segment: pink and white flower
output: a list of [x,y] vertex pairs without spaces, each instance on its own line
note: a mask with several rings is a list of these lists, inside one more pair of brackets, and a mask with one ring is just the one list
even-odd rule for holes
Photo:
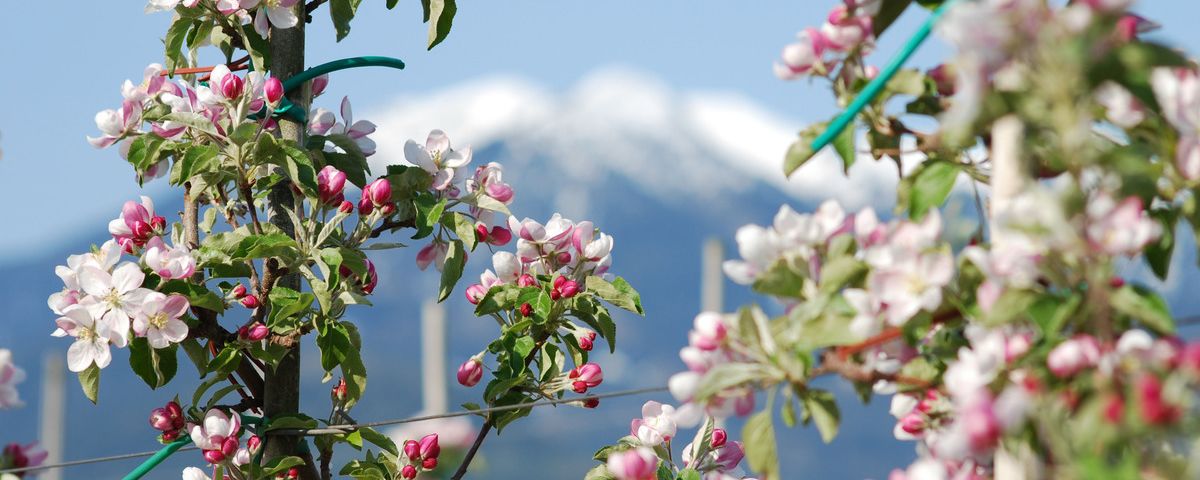
[[809,74],[824,74],[826,69],[824,54],[825,50],[830,47],[830,43],[821,31],[815,28],[808,28],[797,35],[797,41],[784,47],[779,61],[774,64],[774,74],[782,80],[793,80]]
[[1145,110],[1141,103],[1126,89],[1113,81],[1107,81],[1099,86],[1093,95],[1097,102],[1106,109],[1106,118],[1116,126],[1128,129],[1140,124],[1145,118]]
[[1093,196],[1087,205],[1087,213],[1089,221],[1087,227],[1087,236],[1090,244],[1097,250],[1112,255],[1137,255],[1149,243],[1157,238],[1161,233],[1162,226],[1150,217],[1144,209],[1140,198],[1135,196],[1128,197],[1118,203],[1107,193],[1101,192]]
[[165,280],[190,278],[196,271],[196,260],[186,247],[172,247],[165,244],[161,237],[154,237],[146,243],[146,248],[141,262]]
[[109,222],[108,228],[109,232],[113,237],[128,253],[132,253],[136,247],[144,246],[151,238],[162,232],[165,226],[165,218],[155,215],[153,200],[147,196],[140,196],[141,203],[126,201],[123,206],[119,217]]
[[250,11],[254,11],[254,29],[263,38],[268,37],[269,26],[282,29],[292,28],[299,22],[299,18],[293,8],[300,0],[240,0],[240,8]]
[[131,318],[141,308],[144,298],[152,291],[141,287],[144,275],[139,266],[131,262],[126,262],[115,269],[111,274],[94,267],[84,267],[79,273],[79,282],[84,291],[96,299],[86,307],[113,335],[111,339],[116,346],[120,348],[126,345]]
[[[354,121],[351,104],[348,97],[344,97],[340,106],[342,121],[338,122],[333,113],[323,109],[316,109],[309,123],[308,128],[310,135],[344,135],[352,139],[365,156],[372,156],[376,150],[376,143],[367,136],[374,133],[377,127],[374,123],[366,120]],[[328,145],[325,150],[330,151],[335,147]]]
[[1180,174],[1187,179],[1192,180],[1200,179],[1200,75],[1195,69],[1159,67],[1151,73],[1151,84],[1165,119],[1178,130],[1180,135],[1175,154],[1175,165]]
[[104,322],[98,321],[87,307],[80,305],[66,308],[63,315],[56,320],[57,327],[66,334],[76,338],[68,350],[67,357],[68,369],[73,372],[82,372],[94,364],[99,368],[103,369],[111,363],[110,343],[125,345],[125,335],[115,331]]
[[642,444],[649,447],[657,446],[674,437],[677,428],[674,418],[675,410],[672,406],[653,401],[647,401],[642,408],[642,418],[633,420],[631,424],[631,435],[637,437]]
[[150,346],[156,349],[165,348],[172,344],[181,342],[187,337],[188,327],[181,319],[189,307],[189,303],[185,297],[175,294],[167,295],[157,292],[151,292],[145,295],[140,310],[134,314],[132,325],[135,332],[140,336],[145,336]]
[[942,288],[950,282],[954,273],[954,262],[952,254],[942,251],[926,253],[913,258],[906,258],[889,268],[879,271],[873,272],[870,282],[871,290],[877,293],[882,304],[887,305],[885,316],[888,324],[894,326],[902,325],[922,310],[933,311],[942,303]]
[[1065,378],[1072,376],[1088,368],[1096,366],[1100,362],[1102,354],[1100,344],[1094,337],[1084,334],[1076,336],[1061,343],[1052,350],[1047,357],[1047,366],[1056,377]]
[[432,130],[423,146],[410,139],[405,143],[404,150],[405,157],[408,162],[421,168],[433,176],[433,189],[440,191],[445,190],[465,177],[467,170],[463,168],[470,163],[472,152],[470,146],[465,147],[457,151],[451,148],[450,141],[443,130]]
[[87,137],[88,142],[97,148],[105,148],[122,139],[139,132],[141,123],[142,107],[138,101],[125,100],[119,110],[108,109],[97,113],[94,120],[102,135],[98,137]]
[[24,370],[14,364],[12,356],[12,352],[7,349],[0,349],[0,409],[9,409],[22,407],[24,403],[20,398],[16,385],[24,381],[26,376]]
[[[207,454],[210,451],[220,452],[222,456],[215,463],[235,454],[239,446],[238,438],[241,428],[239,416],[235,413],[230,414],[221,409],[214,408],[207,411],[201,424],[192,425],[189,430],[193,443]],[[206,459],[212,460],[206,454]]]
[[606,463],[609,472],[619,480],[654,480],[657,476],[659,459],[652,449],[644,447],[639,447],[632,449],[610,454]]

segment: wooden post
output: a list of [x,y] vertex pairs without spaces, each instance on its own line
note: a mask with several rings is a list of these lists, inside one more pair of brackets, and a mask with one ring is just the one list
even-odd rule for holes
[[723,279],[722,265],[724,258],[723,246],[720,240],[716,238],[709,238],[704,243],[702,248],[701,285],[700,293],[701,297],[701,311],[721,312],[723,308]]
[[[285,415],[298,413],[300,384],[300,342],[296,342],[284,356],[274,370],[268,368],[264,375],[263,413],[268,418],[276,418]],[[305,2],[297,2],[293,9],[300,20],[294,27],[285,29],[272,28],[270,34],[270,76],[285,80],[303,71],[305,62]],[[299,455],[305,459],[306,465],[301,470],[301,479],[312,480],[320,478],[313,457],[300,444],[307,441],[302,437],[288,436],[273,436],[264,443],[263,463],[286,456]],[[284,182],[275,186],[269,194],[267,208],[270,222],[288,234],[294,236],[293,227],[285,209],[292,207],[294,199],[288,183]],[[303,145],[307,125],[284,116],[279,121],[280,139],[296,141]],[[301,88],[288,93],[288,99],[299,109],[307,112],[310,102],[311,86],[306,84]],[[275,285],[300,290],[300,278],[293,273],[281,277]],[[269,301],[263,298],[264,306]]]
[[448,394],[446,356],[446,316],[444,306],[431,297],[424,303],[421,314],[422,358],[423,413],[428,414],[439,414],[448,412]]
[[[63,431],[65,423],[65,370],[62,356],[58,354],[49,354],[44,358],[43,365],[39,442],[48,454],[43,464],[57,464],[62,462],[63,454]],[[41,480],[60,480],[62,476],[62,469],[49,469],[37,474],[37,478]]]

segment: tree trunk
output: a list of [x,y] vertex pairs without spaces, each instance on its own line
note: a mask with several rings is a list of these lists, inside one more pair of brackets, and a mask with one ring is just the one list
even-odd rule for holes
[[[298,413],[300,384],[300,342],[296,342],[282,359],[274,371],[268,368],[265,373],[263,407],[265,416],[269,419]],[[300,20],[296,26],[286,29],[272,28],[270,35],[270,75],[283,80],[289,78],[304,70],[305,31],[304,2],[298,2],[294,7]],[[301,478],[307,480],[318,480],[319,475],[311,454],[302,442],[306,441],[303,437],[289,436],[272,436],[264,445],[263,463],[285,456],[298,455],[305,459],[306,465],[301,468]],[[288,234],[294,236],[294,230],[285,209],[292,207],[294,200],[289,184],[285,182],[275,186],[269,194],[267,207],[270,222]],[[307,126],[284,116],[279,120],[280,138],[299,142],[303,144]],[[286,96],[300,111],[307,111],[310,101],[310,88],[307,84]],[[281,277],[275,285],[300,290],[300,278],[293,273]],[[263,298],[264,305],[269,299]]]

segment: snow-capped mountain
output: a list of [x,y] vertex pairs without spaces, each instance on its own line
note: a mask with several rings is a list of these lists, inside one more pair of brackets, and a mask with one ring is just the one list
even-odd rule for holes
[[[787,181],[781,174],[782,156],[802,122],[784,119],[734,93],[677,92],[659,81],[628,70],[610,69],[591,75],[566,92],[554,92],[522,79],[498,78],[470,82],[431,92],[412,92],[358,114],[377,123],[375,168],[403,162],[402,145],[409,137],[422,141],[431,128],[445,129],[456,146],[473,145],[475,165],[495,161],[505,164],[505,178],[517,192],[513,213],[543,220],[556,210],[575,220],[590,219],[615,238],[613,272],[628,279],[642,293],[647,317],[619,316],[619,354],[596,354],[607,375],[604,390],[663,385],[669,375],[684,368],[676,356],[698,307],[700,242],[709,237],[722,238],[731,251],[734,230],[743,223],[768,223],[782,202],[807,210],[825,198],[838,198],[850,209],[869,205],[885,210],[893,203],[895,179],[891,165],[861,160],[846,179],[835,156],[820,155]],[[354,413],[361,420],[403,417],[420,410],[419,305],[437,290],[436,274],[416,271],[413,248],[374,253],[381,279],[371,307],[350,312],[365,335],[364,359],[371,374],[368,396]],[[6,310],[0,326],[0,346],[11,348],[31,376],[21,390],[30,407],[24,411],[0,413],[6,436],[19,439],[35,436],[41,355],[64,355],[69,342],[49,337],[53,319],[43,299],[61,286],[52,269],[68,255],[104,240],[105,224],[117,211],[100,211],[92,224],[74,226],[73,232],[89,232],[47,247],[24,263],[0,264],[0,299]],[[670,401],[666,393],[649,397],[606,400],[595,412],[572,408],[542,409],[484,445],[489,478],[531,478],[523,459],[536,454],[549,467],[536,478],[579,478],[593,463],[589,453],[627,433],[625,426],[646,399]],[[144,422],[148,411],[196,382],[185,359],[176,381],[165,391],[151,392],[122,365],[128,354],[122,350],[102,377],[100,406],[91,406],[70,383],[66,459],[151,449],[153,434]],[[812,472],[842,477],[884,476],[892,465],[906,465],[913,447],[891,440],[891,422],[883,404],[863,409],[847,390],[842,392],[844,432],[833,447],[822,445],[812,429],[780,430],[785,472],[790,477]],[[496,333],[493,323],[473,318],[459,288],[448,301],[451,366],[476,353]],[[305,410],[321,412],[328,408],[314,349],[305,345]],[[173,477],[183,465],[199,463],[199,456],[186,452],[162,467],[161,478]],[[490,264],[489,254],[476,252],[463,278],[468,283]],[[107,479],[132,467],[126,463],[97,465],[86,472]],[[745,288],[727,288],[728,309],[754,300]],[[452,404],[476,400],[480,392],[451,384]],[[162,211],[178,210],[164,195],[158,199]],[[67,470],[66,478],[81,476],[85,470]]]

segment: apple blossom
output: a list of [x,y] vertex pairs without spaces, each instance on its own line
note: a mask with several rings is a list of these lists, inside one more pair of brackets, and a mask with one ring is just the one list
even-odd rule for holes
[[439,456],[441,449],[439,443],[439,437],[437,433],[432,433],[421,438],[418,442],[418,450],[420,458],[427,459],[436,458]]
[[1101,347],[1094,337],[1086,334],[1080,334],[1059,344],[1049,354],[1047,358],[1047,366],[1054,375],[1060,378],[1070,377],[1087,368],[1094,366],[1101,360]]
[[442,271],[448,251],[448,246],[444,243],[435,240],[435,241],[421,248],[418,252],[416,258],[416,262],[419,269],[423,271],[427,269],[430,264],[433,264],[438,271]]
[[404,155],[408,162],[421,168],[434,177],[432,186],[435,190],[443,191],[466,175],[464,167],[470,163],[472,152],[469,146],[456,151],[451,148],[449,139],[442,130],[432,130],[429,135],[424,146],[418,144],[412,140],[408,140],[404,146]]
[[[372,156],[376,150],[376,143],[367,136],[376,131],[376,125],[370,121],[364,120],[354,121],[352,107],[348,97],[343,97],[340,107],[342,122],[338,122],[332,113],[323,109],[316,109],[308,126],[309,134],[325,136],[332,135],[344,135],[350,138],[357,146],[364,156]],[[333,147],[327,147],[327,151]]]
[[1095,100],[1106,109],[1106,118],[1116,126],[1127,129],[1136,126],[1145,119],[1145,109],[1141,104],[1128,90],[1114,82],[1109,81],[1100,85],[1095,92]]
[[240,8],[254,12],[253,28],[263,39],[268,37],[269,26],[281,29],[293,28],[300,20],[292,8],[301,0],[240,0]]
[[188,327],[180,318],[184,315],[189,307],[187,299],[181,295],[173,294],[167,295],[157,292],[150,292],[145,295],[140,308],[133,316],[133,329],[140,336],[145,336],[151,347],[156,349],[165,348],[171,344],[181,342],[187,337]]
[[921,310],[932,311],[942,303],[942,288],[950,282],[954,273],[954,259],[948,252],[930,252],[914,258],[908,258],[887,269],[874,272],[871,278],[871,290],[878,293],[880,302],[887,305],[884,316],[891,326],[901,326]]
[[265,98],[268,104],[275,105],[280,102],[285,92],[281,81],[276,77],[270,77],[265,82],[263,88]]
[[830,43],[821,31],[815,28],[808,28],[797,35],[797,42],[788,45],[782,50],[781,61],[774,63],[774,69],[775,75],[782,80],[793,80],[809,74],[823,74],[825,70],[824,59],[824,50],[830,47]]
[[618,480],[656,480],[659,458],[653,451],[645,446],[610,454],[606,463],[608,470]]
[[[473,177],[466,180],[465,184],[467,193],[480,192],[506,205],[512,203],[514,192],[511,186],[503,181],[503,166],[496,162],[490,162],[485,165],[477,167]],[[490,211],[485,210],[481,212],[487,212],[490,218]]]
[[148,14],[168,10],[172,10],[177,6],[182,4],[184,6],[188,8],[193,8],[199,4],[201,0],[149,0],[145,8],[145,13]]
[[190,426],[189,433],[194,444],[204,451],[206,459],[213,463],[217,463],[235,454],[238,447],[238,439],[241,429],[241,421],[237,413],[230,413],[218,408],[212,408],[205,413],[202,423]]
[[1162,109],[1162,116],[1180,133],[1175,156],[1175,165],[1180,174],[1190,180],[1200,179],[1200,76],[1194,69],[1160,67],[1152,71],[1150,79],[1155,95]]
[[1161,225],[1150,217],[1143,208],[1141,199],[1133,195],[1117,203],[1108,193],[1100,193],[1092,197],[1087,206],[1087,213],[1089,221],[1087,228],[1087,236],[1091,245],[1098,250],[1111,255],[1136,255],[1150,242],[1157,238],[1161,233]]
[[95,123],[102,135],[98,137],[87,137],[88,142],[97,148],[105,148],[129,136],[138,132],[141,124],[142,109],[140,105],[130,100],[125,100],[119,110],[105,110],[96,114]]
[[693,330],[689,334],[689,341],[691,345],[703,350],[714,350],[719,347],[726,335],[726,328],[723,316],[714,312],[704,312],[695,317]]
[[22,383],[25,379],[25,372],[13,362],[13,356],[11,350],[0,348],[0,409],[9,409],[22,407],[24,403],[20,398],[19,393],[16,388],[17,384]]
[[847,51],[860,46],[868,50],[874,39],[872,27],[872,19],[870,15],[863,15],[864,12],[853,10],[843,2],[833,8],[821,28],[821,32],[831,48],[838,51]]
[[108,227],[109,232],[118,243],[124,248],[127,253],[132,253],[135,247],[142,247],[153,237],[161,233],[165,226],[165,218],[155,215],[153,200],[146,196],[140,196],[141,203],[126,201],[119,217],[109,222]]
[[114,331],[107,322],[99,321],[94,317],[90,308],[82,305],[75,305],[67,308],[56,321],[58,328],[66,334],[75,337],[75,341],[68,350],[67,357],[68,369],[73,372],[82,372],[93,364],[102,369],[108,366],[111,361],[110,343],[124,345],[125,337],[123,333]]
[[644,446],[653,447],[670,440],[675,434],[677,428],[673,417],[675,411],[672,406],[653,401],[647,401],[642,408],[642,418],[633,420],[631,424],[631,434],[639,439]]
[[[11,443],[6,445],[0,453],[0,468],[26,468],[41,466],[48,456],[48,452],[43,449],[36,441],[28,444]],[[20,478],[21,474],[19,472],[15,478]]]
[[161,237],[153,237],[146,244],[146,249],[142,257],[142,263],[165,280],[190,278],[195,272],[196,268],[196,260],[185,247],[177,246],[173,247],[167,246]]
[[92,266],[84,266],[79,273],[79,284],[86,293],[94,297],[95,301],[88,304],[88,308],[97,319],[106,325],[110,332],[116,335],[113,339],[114,345],[121,347],[125,346],[132,316],[140,309],[144,298],[152,291],[141,287],[144,277],[140,268],[132,262],[127,262],[118,266],[111,274]]

